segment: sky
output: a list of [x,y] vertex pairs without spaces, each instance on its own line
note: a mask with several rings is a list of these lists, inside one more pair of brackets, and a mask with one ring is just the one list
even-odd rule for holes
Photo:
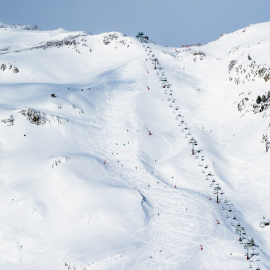
[[50,0],[7,0],[9,1],[1,0],[0,22],[7,24],[19,23],[29,25],[36,25],[42,30],[51,30],[62,28],[67,30],[76,31],[80,30],[89,32],[93,34],[98,34],[106,32],[117,31],[124,33],[130,36],[135,36],[139,32],[143,32],[148,35],[150,40],[162,45],[179,47],[186,44],[200,43],[205,44],[216,39],[223,33],[229,33],[252,24],[263,22],[270,21],[270,0],[165,0]]

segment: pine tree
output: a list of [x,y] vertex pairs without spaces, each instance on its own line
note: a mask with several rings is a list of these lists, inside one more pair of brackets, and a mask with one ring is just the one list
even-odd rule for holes
[[259,104],[260,104],[262,100],[261,96],[258,96],[256,100],[256,103]]

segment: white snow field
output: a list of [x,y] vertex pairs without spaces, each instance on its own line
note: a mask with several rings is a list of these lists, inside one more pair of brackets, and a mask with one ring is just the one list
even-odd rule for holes
[[250,26],[230,34],[222,35],[219,39],[201,47],[168,48],[160,46],[144,38],[129,37],[117,32],[94,35],[84,32],[69,32],[65,30],[41,31],[34,27],[0,25],[0,249],[0,269],[14,270],[23,269],[58,270],[126,269],[243,270],[248,269],[265,270],[270,269],[270,164],[269,142],[270,66],[270,22]]

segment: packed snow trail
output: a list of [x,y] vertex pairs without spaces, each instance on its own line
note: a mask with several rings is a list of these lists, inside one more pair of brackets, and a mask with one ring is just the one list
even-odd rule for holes
[[185,191],[177,190],[161,182],[148,171],[140,155],[140,142],[145,136],[149,136],[147,130],[141,125],[136,116],[136,99],[137,95],[143,94],[145,87],[143,83],[118,83],[117,85],[112,82],[107,84],[108,90],[105,99],[101,102],[97,112],[99,116],[103,118],[103,127],[97,137],[92,141],[92,145],[96,150],[92,149],[102,160],[106,160],[104,167],[107,173],[134,189],[138,189],[145,199],[142,204],[148,217],[149,203],[153,210],[150,212],[151,218],[148,224],[134,235],[138,240],[145,243],[144,247],[140,249],[127,268],[138,269],[173,269],[185,265],[195,253],[200,252],[200,244],[205,243],[215,235],[217,241],[219,236],[215,233],[215,223],[212,213],[216,211],[209,201],[205,198],[198,194]]

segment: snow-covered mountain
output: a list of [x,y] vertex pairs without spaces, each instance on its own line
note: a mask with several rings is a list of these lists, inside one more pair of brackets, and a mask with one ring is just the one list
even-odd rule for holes
[[144,38],[129,37],[117,32],[94,35],[84,32],[70,32],[63,29],[52,31],[41,31],[36,27],[11,27],[0,24],[0,166],[1,170],[0,259],[0,269],[88,269],[231,269],[270,269],[270,166],[269,150],[270,58],[268,50],[270,43],[270,22],[246,27],[231,34],[222,35],[219,39],[201,47],[171,48],[156,45]]

